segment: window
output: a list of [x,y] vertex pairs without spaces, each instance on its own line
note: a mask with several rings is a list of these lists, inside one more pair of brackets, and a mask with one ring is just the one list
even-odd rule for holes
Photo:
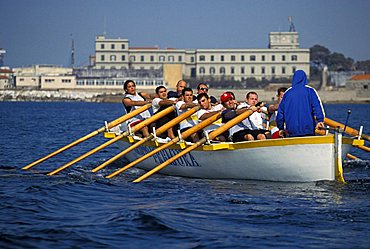
[[224,55],[221,55],[220,59],[221,57],[221,61],[224,61]]
[[231,55],[231,61],[235,61],[236,59],[235,55]]
[[174,62],[174,56],[169,56],[168,59],[169,62]]
[[298,59],[297,55],[292,55],[291,58],[292,61],[297,61]]
[[144,62],[144,56],[143,55],[141,56],[140,57],[141,62]]
[[241,67],[241,74],[245,74],[245,67]]
[[233,67],[230,68],[230,73],[233,74],[235,73],[235,68]]
[[154,56],[150,56],[150,61],[153,62],[154,60]]
[[282,67],[282,74],[286,74],[286,68],[284,67]]
[[253,67],[251,67],[251,74],[255,74],[255,68]]
[[116,85],[124,85],[124,81],[121,80],[117,80],[119,81],[116,81]]
[[98,80],[96,81],[96,85],[100,86],[98,85],[104,85],[105,81],[103,80]]
[[255,55],[251,55],[250,57],[250,61],[255,61],[256,60],[256,56]]
[[262,55],[261,57],[261,61],[265,61],[265,55]]
[[272,55],[271,58],[272,61],[275,61],[275,55]]
[[368,89],[368,85],[363,85],[363,89]]
[[220,74],[225,74],[225,70],[226,71],[224,67],[221,67],[220,70]]
[[101,44],[100,48],[101,46],[101,49],[105,49],[105,44]]
[[84,80],[77,80],[77,85],[85,85],[85,84]]
[[105,56],[103,55],[101,55],[101,61],[105,61]]
[[296,71],[296,67],[294,65],[292,68],[292,73],[294,74]]
[[282,61],[286,61],[286,56],[284,55],[282,55]]
[[159,56],[159,60],[160,62],[164,62],[165,60],[165,56]]
[[107,80],[106,83],[106,85],[114,85],[114,81],[112,80]]
[[62,79],[62,83],[71,83],[71,79]]
[[275,67],[271,67],[271,74],[275,74]]
[[201,74],[205,74],[205,68],[204,67],[200,67],[199,72]]
[[110,57],[110,61],[116,61],[116,56],[115,55],[111,55]]
[[211,61],[214,61],[214,55],[211,55],[210,58]]
[[214,67],[210,67],[210,74],[213,75],[216,73],[216,69]]
[[193,63],[195,59],[194,58],[192,55],[191,60],[192,64]]
[[134,62],[136,58],[134,57],[136,56],[130,56],[130,61],[133,62]]
[[121,44],[121,49],[125,49],[125,44]]
[[261,74],[265,74],[265,67],[261,67]]
[[199,61],[205,61],[205,57],[206,56],[202,55],[199,57]]
[[243,55],[241,55],[241,61],[245,61],[245,56]]
[[178,56],[178,61],[181,62],[182,62],[182,56]]
[[125,55],[122,55],[121,58],[122,61],[125,61]]
[[115,44],[111,44],[111,49],[115,49]]
[[87,80],[86,85],[94,85],[94,80]]

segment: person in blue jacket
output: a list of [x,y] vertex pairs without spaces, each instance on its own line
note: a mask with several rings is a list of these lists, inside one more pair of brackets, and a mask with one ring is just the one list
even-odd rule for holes
[[324,127],[324,122],[325,113],[320,99],[315,89],[307,85],[307,76],[303,70],[298,70],[293,74],[292,86],[286,90],[279,106],[276,121],[278,127],[282,136],[283,136],[285,129],[287,132],[289,137],[310,136],[315,135],[315,130]]

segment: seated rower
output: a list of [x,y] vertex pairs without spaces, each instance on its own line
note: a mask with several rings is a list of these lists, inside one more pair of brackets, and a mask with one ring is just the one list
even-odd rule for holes
[[[224,109],[224,107],[220,104],[213,106],[211,104],[211,99],[205,92],[198,94],[197,99],[198,103],[200,104],[201,108],[197,113],[198,119],[202,121],[208,118]],[[204,132],[208,133],[218,128],[222,125],[221,119],[204,128]],[[225,132],[219,136],[214,139],[214,140],[222,142],[225,142],[228,136],[228,132]]]
[[[191,88],[184,88],[182,91],[182,99],[184,100],[181,100],[176,103],[176,107],[177,115],[180,115],[185,112],[189,109],[194,107],[198,105],[197,104],[193,102],[193,92]],[[191,116],[187,118],[180,122],[179,126],[180,130],[181,133],[189,129],[197,124],[197,119],[196,115],[191,115]],[[196,132],[190,136],[186,139],[184,140],[191,142],[195,142],[199,141],[199,134],[201,134],[201,132]]]
[[[248,129],[252,131],[248,135],[248,139],[249,141],[256,140],[264,140],[267,138],[271,138],[270,132],[265,128],[264,120],[266,120],[268,112],[266,107],[261,107],[255,112],[251,115],[245,120],[243,122]],[[257,93],[252,91],[253,92],[248,92],[246,96],[246,102],[243,103],[238,106],[238,108],[248,107],[255,106],[258,102],[258,95]]]
[[[126,113],[128,113],[139,108],[139,107],[147,104],[151,102],[150,97],[149,95],[143,92],[140,92],[140,93],[136,91],[136,85],[134,81],[132,80],[126,80],[124,84],[124,89],[125,93],[122,102],[125,108]],[[128,120],[128,125],[131,126],[131,127],[148,118],[151,116],[149,111],[147,110],[143,112],[132,118]],[[144,137],[150,136],[149,135],[149,131],[147,126],[143,127],[140,131]]]
[[168,98],[170,99],[174,98],[177,99],[181,98],[182,92],[183,89],[187,87],[187,83],[183,80],[179,80],[176,85],[176,91],[169,91],[167,95]]
[[[163,110],[172,105],[176,104],[177,100],[169,100],[167,97],[167,90],[165,86],[158,86],[155,90],[158,97],[153,99],[152,104],[153,114],[155,114]],[[162,126],[170,121],[176,117],[176,112],[172,112],[156,121],[154,125],[156,129]],[[163,133],[157,136],[166,139],[164,138],[168,137],[171,139],[175,138],[174,132],[177,128],[173,127],[169,129],[168,129],[166,133]]]
[[[193,99],[193,101],[197,100],[197,97],[198,95],[202,93],[206,93],[208,94],[209,89],[207,85],[203,83],[199,83],[197,86],[197,96],[194,96]],[[216,98],[213,96],[208,95],[211,101],[211,104],[214,105],[215,105],[219,104]]]
[[269,125],[271,136],[271,138],[278,138],[280,137],[279,130],[276,126],[276,118],[278,110],[279,105],[283,97],[285,92],[288,89],[285,87],[279,87],[277,91],[277,97],[278,99],[276,104],[272,104],[268,106],[269,120]]
[[[257,111],[258,108],[255,106],[248,107],[238,108],[237,102],[235,100],[234,96],[235,95],[230,92],[225,92],[225,93],[221,95],[220,99],[222,104],[226,109],[222,111],[221,115],[222,117],[222,122],[225,123],[233,119],[237,116],[248,110]],[[245,120],[242,121],[229,129],[229,137],[230,141],[235,142],[248,141],[250,138],[252,130],[248,129],[248,128],[243,121]]]

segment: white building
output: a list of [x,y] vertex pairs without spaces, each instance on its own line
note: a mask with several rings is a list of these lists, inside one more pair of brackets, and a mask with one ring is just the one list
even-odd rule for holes
[[242,81],[248,78],[262,79],[289,78],[297,69],[301,69],[305,71],[309,78],[309,49],[299,49],[298,32],[271,32],[269,35],[269,47],[264,49],[193,49],[189,50],[183,49],[161,49],[157,47],[129,47],[129,39],[108,39],[103,36],[97,36],[95,42],[95,59],[93,67],[99,69],[158,69],[162,68],[164,64],[178,64],[182,65],[183,78],[212,78],[217,79],[228,78],[237,81]]

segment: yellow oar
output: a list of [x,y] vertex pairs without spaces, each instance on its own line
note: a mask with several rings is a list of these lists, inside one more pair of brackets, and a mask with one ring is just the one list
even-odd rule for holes
[[[180,141],[180,137],[177,137],[166,143],[143,156],[130,163],[124,167],[112,173],[105,178],[111,178],[134,166],[139,163],[143,161],[162,150],[167,148],[176,143]],[[202,129],[216,121],[220,118],[220,113],[215,113],[214,115],[205,120],[193,127],[181,133],[181,138],[185,139],[194,133]]]
[[[107,142],[93,149],[79,157],[73,160],[53,171],[47,174],[48,175],[53,175],[83,159],[110,145],[111,144],[125,137],[130,135],[130,131],[127,131],[123,133],[114,138]],[[139,130],[153,122],[166,115],[175,110],[175,106],[170,106],[164,110],[143,121],[136,125],[132,127],[131,131],[134,133],[135,132]]]
[[[24,170],[26,170],[50,158],[74,146],[95,136],[105,131],[106,127],[104,126],[84,136],[65,146],[36,161],[22,168]],[[112,121],[107,125],[109,129],[143,112],[151,107],[151,104],[147,104],[135,110]]]
[[[340,128],[344,129],[345,125],[335,121],[328,118],[325,118],[324,121],[324,123],[334,128],[340,127]],[[346,126],[346,128],[345,133],[352,136],[357,136],[359,135],[359,131],[352,128],[348,126]],[[361,137],[362,138],[367,140],[370,141],[370,136],[365,134],[362,134]]]
[[[133,145],[127,148],[113,157],[102,164],[93,169],[92,172],[96,172],[110,164],[123,156],[128,153],[140,146],[146,142],[152,140],[154,137],[153,133],[152,135],[151,133],[148,137],[144,138]],[[156,135],[159,135],[165,132],[169,129],[171,128],[193,114],[200,109],[200,106],[197,106],[180,115],[175,118],[157,129],[156,130]]]
[[[182,156],[190,152],[196,148],[200,146],[207,141],[207,138],[204,138],[190,146],[185,149],[173,157],[164,162],[140,177],[133,181],[134,182],[140,182],[155,173],[167,166]],[[213,131],[209,134],[209,139],[213,140],[212,139],[218,136],[243,120],[249,117],[253,112],[252,110],[247,110],[247,111],[241,114],[233,119],[229,121],[219,128]]]
[[360,145],[355,146],[357,145],[354,146],[358,148],[359,148],[365,151],[370,152],[370,148],[366,146]]
[[349,153],[347,153],[346,157],[350,159],[355,160],[359,159],[359,158]]

